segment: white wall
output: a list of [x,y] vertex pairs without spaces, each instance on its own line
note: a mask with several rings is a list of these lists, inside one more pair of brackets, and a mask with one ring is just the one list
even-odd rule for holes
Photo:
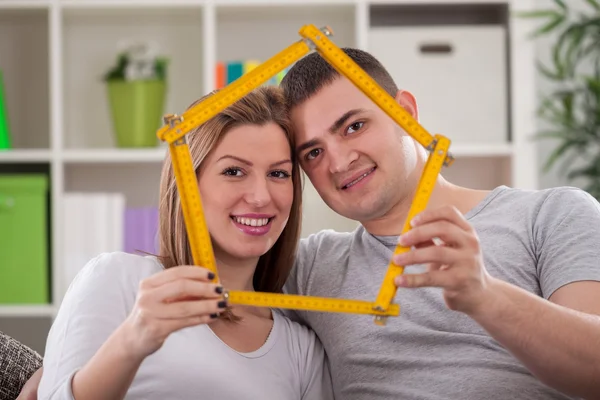
[[[584,183],[580,181],[569,181],[565,178],[564,169],[561,169],[561,160],[558,161],[548,173],[543,173],[542,168],[547,159],[548,155],[553,151],[558,142],[547,139],[538,140],[539,184],[540,188],[552,187],[565,185],[583,187]],[[536,46],[537,57],[545,63],[549,60],[551,47],[555,34],[534,39],[537,41]],[[544,77],[539,73],[536,82],[538,93],[546,93],[553,88],[552,84]],[[585,4],[585,0],[566,0],[569,7],[575,10],[590,10],[591,8]],[[537,8],[556,8],[556,3],[552,0],[536,0]],[[544,122],[539,120],[538,127],[544,128]],[[544,21],[540,19],[540,23]]]

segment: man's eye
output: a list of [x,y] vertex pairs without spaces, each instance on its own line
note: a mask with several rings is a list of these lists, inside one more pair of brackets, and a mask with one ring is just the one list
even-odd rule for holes
[[306,154],[306,159],[310,160],[315,158],[319,155],[321,150],[319,149],[314,149],[312,150]]
[[347,132],[349,133],[353,133],[356,131],[360,129],[361,129],[364,124],[364,122],[356,122],[349,126],[348,131],[353,130],[354,132]]

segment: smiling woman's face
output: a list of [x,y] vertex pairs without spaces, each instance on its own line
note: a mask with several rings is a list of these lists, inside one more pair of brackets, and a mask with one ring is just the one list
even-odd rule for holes
[[219,144],[205,160],[199,174],[199,185],[206,221],[213,240],[215,254],[217,258],[238,259],[257,258],[266,253],[275,243],[286,225],[293,201],[293,192],[291,150],[283,130],[274,122],[262,126],[252,125],[237,126],[226,133]]

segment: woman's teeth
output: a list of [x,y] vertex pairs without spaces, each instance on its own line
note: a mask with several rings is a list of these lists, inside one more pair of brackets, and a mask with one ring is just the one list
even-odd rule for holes
[[253,218],[237,217],[233,217],[233,218],[237,223],[249,226],[263,226],[269,223],[269,218],[261,218],[257,219]]

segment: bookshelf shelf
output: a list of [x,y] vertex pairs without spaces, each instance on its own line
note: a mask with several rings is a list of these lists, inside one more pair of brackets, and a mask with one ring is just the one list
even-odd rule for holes
[[16,9],[20,10],[40,8],[48,8],[50,5],[50,0],[0,0],[0,10],[5,10]]
[[103,149],[81,150],[66,150],[62,155],[63,161],[68,164],[111,163],[125,163],[148,162],[155,162],[159,163],[163,161],[168,149],[161,146],[155,149]]
[[509,144],[474,145],[462,144],[455,145],[451,143],[450,152],[456,156],[461,158],[474,157],[509,157],[513,155],[513,146]]
[[[533,28],[533,21],[512,19],[512,11],[532,9],[535,0],[140,0],[0,0],[0,69],[4,72],[14,148],[0,153],[0,173],[15,171],[40,171],[49,174],[50,229],[53,303],[47,305],[17,307],[0,305],[0,322],[4,316],[52,319],[67,286],[65,265],[74,251],[65,233],[65,209],[72,194],[121,194],[127,208],[157,207],[162,161],[167,151],[165,144],[146,149],[124,149],[116,147],[105,82],[101,78],[116,61],[117,52],[123,40],[152,40],[169,59],[168,90],[164,112],[181,114],[192,102],[215,88],[217,62],[264,61],[299,39],[298,30],[304,24],[329,25],[334,31],[333,41],[340,47],[351,46],[393,55],[398,59],[381,55],[400,87],[414,92],[420,105],[420,120],[429,131],[442,133],[452,140],[451,152],[456,156],[456,164],[442,172],[446,177],[459,184],[488,189],[502,184],[533,189],[537,186],[537,162],[535,145],[530,138],[535,131],[535,48],[527,35]],[[410,72],[416,56],[404,37],[392,40],[376,30],[386,27],[411,29],[417,25],[428,25],[432,31],[449,25],[465,27],[491,25],[505,29],[503,46],[489,46],[490,58],[471,59],[470,64],[501,59],[505,74],[489,78],[501,83],[497,92],[476,95],[489,102],[502,95],[506,99],[500,119],[507,123],[498,129],[494,122],[489,125],[501,133],[492,139],[490,129],[472,128],[478,140],[460,140],[461,126],[469,127],[477,113],[469,109],[441,112],[432,108],[427,91],[450,92],[444,79],[432,79],[432,71],[447,71],[444,57],[437,55],[427,58],[427,62],[441,61],[416,72]],[[356,224],[335,215],[318,196],[310,182],[306,181],[304,195],[305,211],[303,236],[328,226],[343,230],[355,228]],[[440,118],[456,115],[464,118],[460,127],[438,126]],[[44,328],[36,332],[40,344],[47,333]],[[473,43],[466,34],[456,45]],[[453,97],[457,104],[467,98]],[[455,64],[457,69],[473,67]]]
[[0,318],[5,317],[51,317],[55,314],[55,310],[53,306],[40,306],[18,305],[13,306],[0,306]]
[[52,157],[52,153],[48,150],[0,150],[0,163],[19,163],[42,162],[50,162]]
[[134,8],[140,9],[163,8],[177,8],[182,7],[186,8],[193,7],[198,7],[202,5],[204,1],[202,0],[121,0],[60,0],[60,5],[64,10],[75,9],[101,9],[114,8],[121,9]]

